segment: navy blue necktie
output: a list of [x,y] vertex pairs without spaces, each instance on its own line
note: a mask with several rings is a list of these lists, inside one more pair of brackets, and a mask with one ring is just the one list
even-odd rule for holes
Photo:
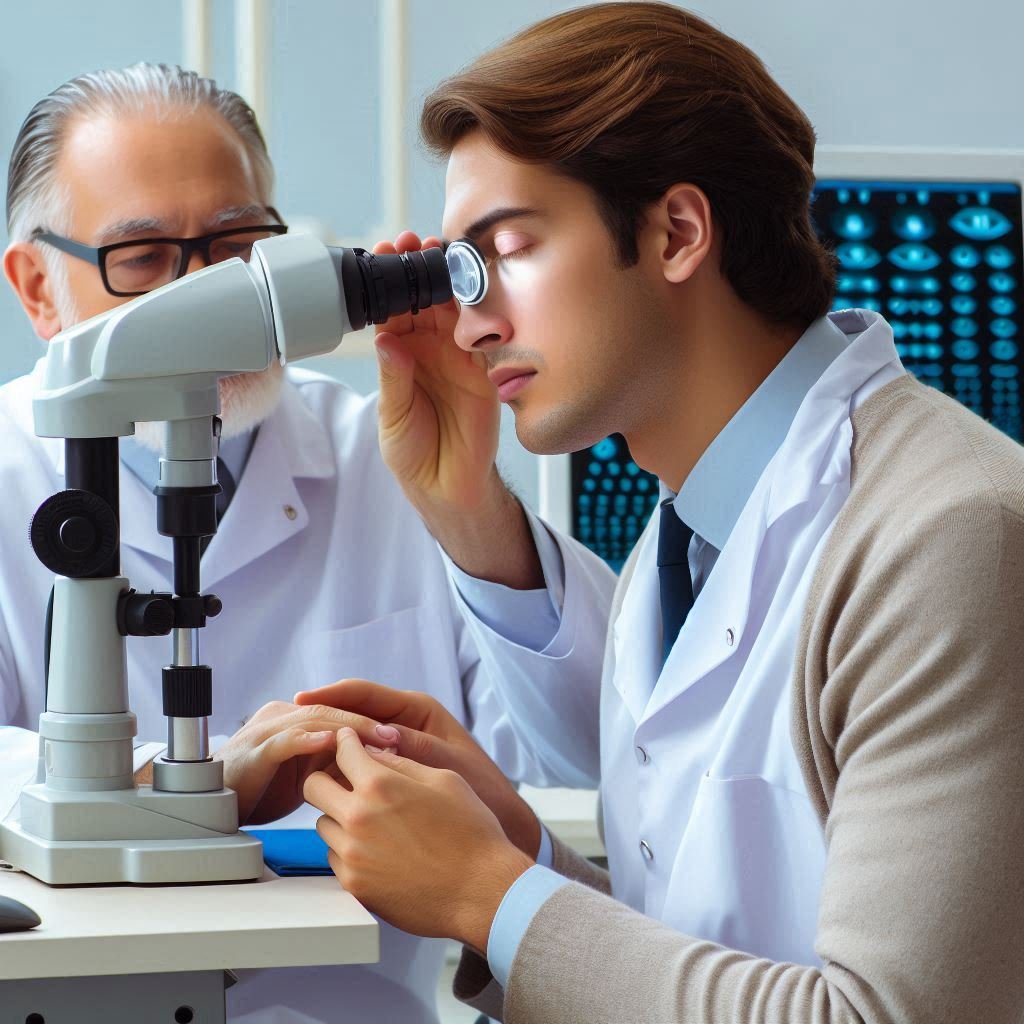
[[663,665],[666,660],[682,625],[692,607],[694,600],[688,557],[688,549],[694,532],[681,521],[670,499],[662,503],[659,526],[657,562],[658,567],[663,636]]

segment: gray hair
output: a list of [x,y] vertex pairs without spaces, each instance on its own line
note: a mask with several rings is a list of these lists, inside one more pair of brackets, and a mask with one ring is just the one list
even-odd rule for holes
[[[27,241],[35,229],[42,227],[64,234],[69,230],[70,213],[68,196],[55,179],[55,171],[68,125],[82,115],[110,113],[144,113],[155,108],[161,112],[182,109],[190,111],[206,107],[220,114],[236,130],[248,153],[263,201],[270,203],[273,184],[273,168],[263,135],[251,107],[236,93],[218,87],[214,81],[175,65],[138,63],[127,68],[86,73],[68,81],[35,104],[18,133],[10,160],[6,204],[8,232],[11,242]],[[47,245],[47,257],[57,255]]]

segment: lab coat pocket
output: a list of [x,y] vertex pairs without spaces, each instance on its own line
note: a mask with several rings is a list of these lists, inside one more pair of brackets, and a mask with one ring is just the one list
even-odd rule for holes
[[821,963],[813,950],[826,846],[821,827],[807,795],[778,786],[759,776],[714,777],[706,774],[701,780],[691,815],[682,839],[666,896],[664,919],[681,930],[751,954],[775,960],[814,965]]
[[342,629],[325,631],[315,634],[307,654],[307,688],[328,684],[344,678],[362,678],[393,687],[428,691],[447,704],[453,679],[458,680],[451,625],[444,625],[437,610],[428,606],[415,606],[393,612],[374,620]]

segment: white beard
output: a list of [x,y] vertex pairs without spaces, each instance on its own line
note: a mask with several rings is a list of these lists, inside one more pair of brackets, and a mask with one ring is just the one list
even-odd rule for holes
[[[274,411],[280,399],[284,378],[284,367],[275,359],[265,371],[241,374],[221,379],[219,383],[222,428],[221,439],[225,440],[245,434],[262,422]],[[135,439],[145,447],[158,452],[162,450],[164,434],[163,424],[158,422],[137,422]]]

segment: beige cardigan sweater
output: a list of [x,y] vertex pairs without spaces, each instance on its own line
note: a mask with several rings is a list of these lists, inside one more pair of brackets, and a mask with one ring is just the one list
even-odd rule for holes
[[[511,1024],[1005,1024],[1024,1024],[1024,450],[952,400],[906,376],[881,388],[853,415],[852,488],[815,571],[796,653],[792,692],[792,739],[826,839],[828,853],[815,943],[822,968],[767,961],[679,933],[609,898],[607,876],[556,843],[555,869],[579,881],[556,892],[534,917],[517,952],[504,1000],[483,959],[467,951],[456,980],[456,994]],[[622,575],[613,617],[628,581],[631,564]]]

